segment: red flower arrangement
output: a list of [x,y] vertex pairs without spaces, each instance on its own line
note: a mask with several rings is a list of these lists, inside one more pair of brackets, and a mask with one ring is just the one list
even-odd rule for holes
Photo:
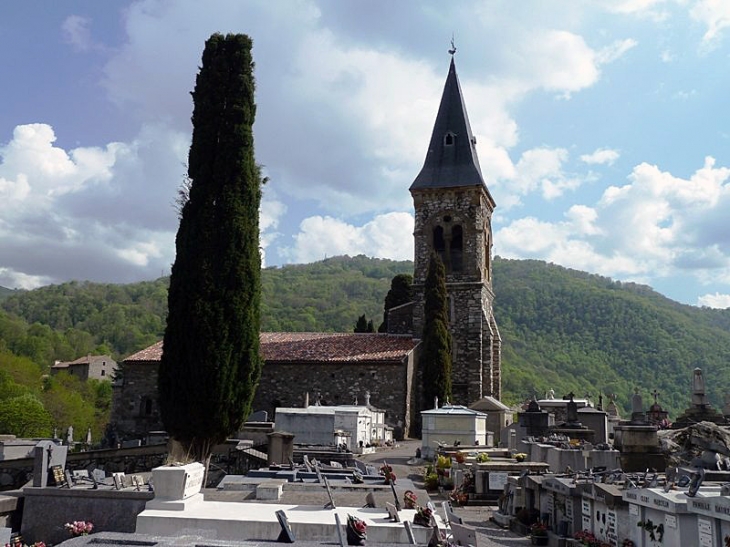
[[417,496],[413,491],[407,490],[404,494],[404,505],[405,509],[415,509],[416,507]]
[[92,532],[94,527],[91,522],[81,521],[73,521],[75,522],[65,524],[65,527],[73,537],[87,535]]
[[428,507],[424,507],[418,506],[416,509],[416,513],[413,520],[414,524],[429,527],[431,526],[432,512]]
[[383,464],[380,469],[380,474],[384,476],[385,484],[391,484],[391,483],[395,484],[396,480],[396,476],[393,471],[391,466],[387,464]]

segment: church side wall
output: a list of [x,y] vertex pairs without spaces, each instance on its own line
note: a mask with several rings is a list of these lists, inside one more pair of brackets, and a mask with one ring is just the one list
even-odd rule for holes
[[263,368],[261,380],[254,399],[253,410],[266,410],[272,418],[276,407],[303,407],[305,398],[305,394],[309,392],[309,403],[313,405],[319,392],[321,405],[335,405],[352,404],[356,396],[359,404],[365,404],[365,392],[370,391],[370,404],[386,411],[385,421],[389,425],[403,428],[403,436],[408,434],[410,423],[410,408],[409,391],[412,381],[413,365],[412,356],[407,360],[399,363],[323,363],[319,364],[303,363],[266,363]]

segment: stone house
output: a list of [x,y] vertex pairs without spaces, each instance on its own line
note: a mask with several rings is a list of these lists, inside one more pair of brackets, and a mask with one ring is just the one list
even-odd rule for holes
[[[386,424],[398,430],[400,436],[407,435],[412,411],[411,406],[415,357],[418,341],[409,336],[363,333],[261,333],[261,352],[264,359],[262,374],[253,405],[254,410],[265,410],[273,417],[277,408],[302,406],[309,393],[316,394],[322,405],[337,405],[352,401],[360,394],[369,392],[368,405],[372,399],[383,412],[385,424],[373,426],[382,431]],[[163,343],[159,342],[126,358],[121,364],[121,380],[114,388],[111,423],[121,438],[142,437],[149,431],[162,429],[157,400],[157,378]]]
[[72,361],[65,362],[57,361],[51,367],[50,371],[52,375],[64,371],[85,381],[90,379],[107,380],[111,381],[117,368],[117,362],[108,355],[88,355]]

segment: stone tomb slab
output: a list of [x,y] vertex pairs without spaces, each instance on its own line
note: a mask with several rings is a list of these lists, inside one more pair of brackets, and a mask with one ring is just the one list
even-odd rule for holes
[[256,488],[256,500],[276,501],[280,500],[283,491],[283,487],[286,481],[284,480],[271,479],[260,483]]
[[[230,502],[203,501],[187,507],[183,511],[152,509],[147,509],[137,516],[136,533],[163,536],[175,536],[182,530],[201,530],[206,537],[212,536],[219,540],[275,541],[282,530],[276,515],[277,511],[283,510],[298,541],[332,541],[336,539],[335,514],[339,515],[341,522],[347,522],[348,515],[353,515],[367,522],[368,542],[388,544],[408,544],[409,540],[403,523],[390,522],[387,511],[381,508],[339,507],[335,509],[324,509],[320,506]],[[414,525],[413,530],[418,544],[427,544],[432,534],[432,528]],[[399,514],[401,521],[412,521],[416,510],[402,510]],[[445,529],[444,521],[437,516],[437,523],[441,529]]]

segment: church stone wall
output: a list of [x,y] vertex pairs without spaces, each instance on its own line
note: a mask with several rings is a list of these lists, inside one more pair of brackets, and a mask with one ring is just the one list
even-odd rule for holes
[[149,431],[157,431],[165,429],[160,419],[158,402],[157,387],[159,361],[123,362],[121,366],[121,373],[122,379],[117,381],[113,387],[113,397],[110,421],[120,439],[144,437]]
[[394,427],[401,427],[403,435],[408,435],[411,421],[411,391],[413,380],[413,354],[406,361],[399,363],[323,363],[319,364],[305,363],[266,363],[263,368],[261,380],[254,399],[253,410],[266,410],[272,419],[276,407],[303,407],[305,399],[305,393],[309,393],[309,405],[314,404],[318,395],[322,405],[350,405],[357,398],[358,404],[365,404],[365,392],[370,391],[370,404],[386,411],[386,423]]

